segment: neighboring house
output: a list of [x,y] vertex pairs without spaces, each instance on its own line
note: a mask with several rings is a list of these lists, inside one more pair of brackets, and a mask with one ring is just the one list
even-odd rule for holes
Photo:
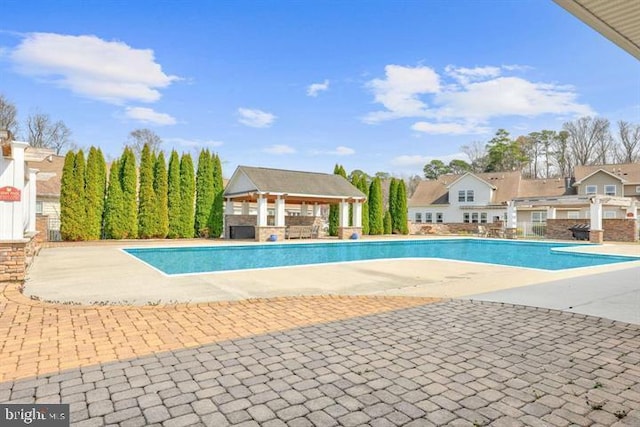
[[49,232],[48,240],[59,240],[60,220],[60,200],[61,178],[65,158],[62,156],[51,155],[42,161],[28,161],[28,167],[39,171],[36,175],[36,215],[42,215],[47,217],[47,224]]
[[545,223],[550,214],[554,219],[574,219],[589,223],[591,198],[596,195],[603,203],[603,219],[629,218],[629,212],[635,200],[636,218],[640,207],[640,162],[629,164],[582,166],[575,167],[573,179],[525,179],[517,172],[465,174],[461,175],[443,175],[436,180],[421,181],[408,204],[409,220],[415,224],[434,223],[492,223],[506,220],[508,202],[517,203],[517,223]]

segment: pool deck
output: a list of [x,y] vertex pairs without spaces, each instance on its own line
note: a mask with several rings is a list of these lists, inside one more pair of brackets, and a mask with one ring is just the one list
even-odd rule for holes
[[[304,266],[168,277],[120,250],[125,247],[230,245],[239,243],[199,240],[177,241],[162,240],[84,244],[47,248],[42,250],[29,271],[24,293],[28,296],[36,296],[46,301],[90,303],[124,303],[136,305],[177,302],[210,302],[286,296],[343,295],[411,296],[418,297],[455,298],[542,283],[640,267],[640,261],[560,271],[545,271],[466,262],[439,260],[387,260]],[[640,244],[607,244],[599,246],[579,246],[569,250],[595,253],[640,256]]]

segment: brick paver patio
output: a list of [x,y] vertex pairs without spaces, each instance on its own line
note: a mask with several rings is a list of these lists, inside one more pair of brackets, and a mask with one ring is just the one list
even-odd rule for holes
[[[0,383],[0,402],[56,402],[71,403],[73,425],[170,426],[210,425],[275,426],[430,426],[434,425],[551,426],[585,426],[640,425],[640,327],[581,315],[509,305],[463,301],[447,301],[367,315],[182,349],[122,361],[92,365],[55,374]],[[284,318],[295,305],[289,299],[279,307]],[[257,306],[240,305],[246,314]],[[331,305],[341,303],[342,299],[327,299]]]
[[424,298],[347,296],[291,297],[210,303],[136,307],[132,306],[93,306],[85,307],[50,304],[30,300],[21,293],[18,284],[0,285],[0,381],[21,378],[106,362],[142,356],[161,351],[172,350],[301,326],[376,313],[427,303],[435,299]]

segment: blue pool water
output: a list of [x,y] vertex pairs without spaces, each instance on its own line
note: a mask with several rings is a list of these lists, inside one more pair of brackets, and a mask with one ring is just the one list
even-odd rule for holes
[[225,271],[368,260],[412,258],[431,258],[477,262],[549,270],[558,270],[640,260],[640,258],[591,254],[581,254],[552,250],[555,248],[577,246],[571,244],[561,243],[466,239],[441,239],[435,240],[378,241],[333,243],[241,245],[227,245],[203,247],[157,248],[145,248],[125,249],[126,252],[168,275]]

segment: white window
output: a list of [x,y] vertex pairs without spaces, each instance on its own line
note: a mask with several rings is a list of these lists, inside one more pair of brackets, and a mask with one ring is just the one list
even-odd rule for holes
[[578,211],[568,211],[567,214],[567,218],[570,219],[579,219],[580,215],[579,216],[580,212]]
[[43,212],[43,202],[41,201],[36,201],[36,205],[35,208],[36,214],[42,214]]
[[605,195],[614,196],[616,195],[616,186],[614,185],[605,185],[604,188]]
[[597,186],[595,185],[587,185],[585,189],[585,193],[588,195],[595,195],[597,192]]
[[474,190],[459,190],[458,193],[458,201],[461,202],[473,202],[474,200]]
[[640,186],[636,186],[635,190],[637,194],[640,194]]
[[415,222],[417,223],[421,223],[422,221],[422,213],[420,212],[416,212],[415,215]]
[[425,212],[425,222],[428,223],[432,223],[433,221],[432,217],[432,213],[431,212],[427,212],[426,214]]
[[475,212],[471,214],[471,219],[472,223],[478,223],[479,221],[479,216],[477,212]]
[[458,193],[458,201],[461,202],[465,202],[466,200],[465,194],[465,190],[460,190]]
[[483,223],[487,223],[487,217],[488,219],[487,213],[484,213],[484,212],[480,214],[480,222]]
[[474,200],[474,190],[467,190],[466,193],[466,201],[469,202],[473,202]]
[[436,213],[436,222],[439,223],[443,223],[443,213]]
[[464,213],[463,216],[463,222],[465,223],[469,223],[470,221],[470,214],[468,213]]
[[547,218],[547,212],[545,211],[535,211],[531,213],[531,217],[532,223],[545,223]]
[[608,219],[615,219],[616,217],[616,211],[604,211],[603,214],[603,218]]

